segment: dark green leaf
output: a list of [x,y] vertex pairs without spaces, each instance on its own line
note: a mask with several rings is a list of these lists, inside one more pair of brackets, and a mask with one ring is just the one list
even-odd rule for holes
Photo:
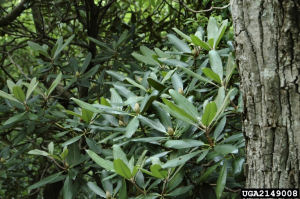
[[227,167],[226,160],[223,165],[219,174],[219,176],[217,182],[216,189],[216,193],[217,199],[220,199],[222,195],[223,191],[225,187],[227,175]]
[[155,80],[152,78],[147,78],[148,83],[154,88],[159,91],[161,91],[165,89],[167,87],[165,86],[156,80]]
[[45,178],[44,178],[38,182],[28,187],[29,190],[38,188],[47,184],[57,182],[62,180],[66,177],[65,176],[61,176],[62,172],[60,172],[49,176]]
[[192,190],[193,186],[194,185],[189,185],[187,186],[179,187],[177,188],[173,191],[168,194],[168,196],[174,197],[185,194],[187,192],[191,190]]

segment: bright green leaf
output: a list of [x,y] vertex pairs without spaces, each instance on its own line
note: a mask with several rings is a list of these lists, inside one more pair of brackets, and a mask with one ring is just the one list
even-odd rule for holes
[[204,112],[202,116],[202,120],[201,120],[203,125],[207,127],[210,125],[214,118],[217,112],[217,107],[215,102],[211,102],[207,104],[204,110]]
[[115,159],[113,165],[114,165],[114,169],[116,173],[127,179],[130,179],[132,177],[131,172],[130,170],[124,162],[120,159]]

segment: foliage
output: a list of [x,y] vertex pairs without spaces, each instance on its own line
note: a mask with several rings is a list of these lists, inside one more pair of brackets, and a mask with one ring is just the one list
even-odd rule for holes
[[[218,23],[214,17],[210,17],[206,31],[200,26],[194,34],[189,35],[174,28],[176,35],[172,33],[167,35],[169,47],[151,49],[145,46],[140,46],[140,52],[135,52],[131,55],[140,62],[135,71],[126,64],[116,70],[101,70],[102,64],[97,64],[98,57],[87,53],[83,59],[67,58],[64,50],[71,45],[74,35],[66,39],[58,38],[54,46],[41,45],[33,41],[26,42],[34,55],[44,58],[36,60],[40,63],[39,71],[52,71],[47,73],[51,83],[47,85],[35,77],[30,80],[8,81],[5,88],[0,93],[2,100],[1,111],[6,119],[2,123],[0,130],[6,147],[1,147],[1,194],[10,197],[18,197],[10,192],[10,186],[16,185],[27,188],[20,195],[37,195],[47,191],[47,185],[61,183],[61,194],[63,198],[227,198],[235,198],[239,195],[232,191],[243,186],[244,139],[240,129],[240,114],[242,110],[242,103],[236,71],[236,67],[230,43],[223,40],[228,24],[227,20]],[[90,37],[90,40],[105,50],[108,55],[113,55],[127,36],[126,32],[114,41],[111,46]],[[89,96],[79,96],[81,86],[89,88]],[[98,93],[100,82],[108,88],[105,94]],[[230,31],[225,37],[229,39]],[[89,69],[90,63],[95,64]],[[104,72],[107,79],[103,80]]]

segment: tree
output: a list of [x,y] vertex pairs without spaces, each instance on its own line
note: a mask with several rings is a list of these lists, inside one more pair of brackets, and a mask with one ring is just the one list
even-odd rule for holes
[[244,1],[234,0],[232,3],[232,12],[235,31],[236,51],[236,55],[240,71],[242,88],[245,107],[244,111],[243,126],[243,130],[246,141],[246,151],[247,155],[246,172],[247,178],[246,187],[251,188],[296,188],[300,187],[299,171],[300,165],[300,87],[299,88],[300,80],[300,28],[299,24],[300,18],[300,5],[299,1],[284,0],[284,1],[256,1],[250,0]]

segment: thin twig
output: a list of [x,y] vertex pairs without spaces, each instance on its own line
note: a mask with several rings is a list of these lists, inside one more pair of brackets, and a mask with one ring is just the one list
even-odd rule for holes
[[[234,193],[239,192],[242,190],[240,189],[233,189],[226,187],[224,189],[231,192],[236,192]],[[218,184],[209,184],[212,186],[216,186]]]
[[9,59],[13,65],[15,65],[24,76],[26,79],[30,80],[30,79],[24,72],[20,65],[19,65],[15,62],[14,61],[10,55],[11,54],[7,53]]
[[220,7],[216,7],[212,6],[211,8],[205,10],[201,10],[197,11],[189,7],[185,3],[180,0],[178,1],[177,2],[181,4],[188,10],[194,13],[200,13],[212,11],[214,9],[224,9],[230,6],[231,5],[230,3],[224,6]]

